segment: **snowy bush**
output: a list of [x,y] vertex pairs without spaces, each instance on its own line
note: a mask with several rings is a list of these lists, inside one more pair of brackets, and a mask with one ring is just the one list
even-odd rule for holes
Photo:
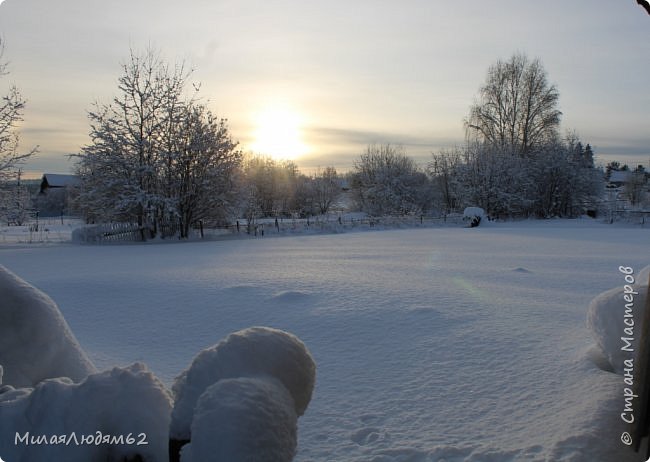
[[[633,352],[637,351],[638,339],[641,334],[641,323],[644,317],[648,287],[648,279],[650,272],[650,266],[647,266],[637,274],[632,275],[635,282],[631,284],[622,279],[621,285],[602,293],[592,300],[588,309],[587,324],[596,342],[606,357],[612,369],[618,373],[623,373],[624,360],[634,357]],[[626,305],[630,305],[631,310],[627,310]],[[629,345],[623,338],[629,339]]]
[[45,294],[0,265],[0,348],[0,363],[4,369],[3,383],[17,387],[32,387],[47,378],[68,377],[77,383],[90,373],[95,372],[95,368],[79,345],[54,301]]
[[[161,382],[142,364],[135,364],[125,368],[115,368],[109,371],[89,375],[83,382],[76,384],[66,378],[48,379],[40,383],[34,388],[15,389],[9,386],[0,388],[0,452],[8,461],[59,461],[74,462],[134,460],[137,455],[145,461],[158,462],[167,460],[168,442],[168,431],[171,408],[171,396]],[[95,439],[99,434],[101,439],[108,437],[122,438],[123,444],[115,441],[97,444]],[[52,437],[59,438],[62,434],[71,439],[69,444],[52,444]],[[48,443],[32,444],[31,440],[44,435]],[[94,438],[92,444],[82,444],[90,437]],[[27,434],[29,445],[23,440]]]

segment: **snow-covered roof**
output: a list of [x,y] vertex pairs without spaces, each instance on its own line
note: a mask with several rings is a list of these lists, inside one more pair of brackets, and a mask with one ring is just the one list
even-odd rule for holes
[[630,172],[628,171],[624,171],[612,170],[610,173],[609,182],[612,183],[627,183]]
[[63,187],[75,185],[79,183],[80,179],[77,175],[65,174],[57,174],[45,173],[43,176],[43,181],[47,183],[47,187]]
[[79,176],[75,175],[67,174],[60,174],[44,173],[43,176],[40,187],[40,192],[45,193],[47,189],[52,188],[66,188],[66,187],[78,185],[81,181]]

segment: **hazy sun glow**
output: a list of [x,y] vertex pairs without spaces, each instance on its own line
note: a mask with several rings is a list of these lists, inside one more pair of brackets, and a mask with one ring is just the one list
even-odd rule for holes
[[254,125],[253,142],[251,146],[252,151],[259,154],[270,156],[277,159],[295,159],[307,153],[308,149],[304,143],[302,137],[303,118],[295,111],[290,108],[278,106],[269,108],[254,114]]

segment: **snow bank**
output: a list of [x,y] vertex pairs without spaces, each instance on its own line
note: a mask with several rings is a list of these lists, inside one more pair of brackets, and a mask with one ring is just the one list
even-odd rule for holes
[[10,460],[123,461],[138,457],[146,461],[160,462],[168,460],[170,434],[177,440],[193,439],[183,451],[183,461],[240,460],[272,462],[290,462],[295,455],[297,443],[297,418],[304,413],[311,398],[315,380],[315,363],[305,345],[295,336],[276,329],[256,327],[233,333],[215,346],[200,353],[174,384],[176,404],[172,426],[172,398],[162,383],[143,364],[97,373],[74,337],[55,303],[46,295],[0,265],[0,454]]
[[484,209],[477,207],[468,207],[464,209],[463,216],[463,221],[469,221],[469,226],[474,227],[478,226],[485,215]]
[[469,218],[478,217],[483,218],[485,215],[485,210],[479,207],[466,207],[464,210],[463,214],[464,218]]
[[188,368],[177,378],[172,388],[175,398],[170,434],[172,439],[181,440],[190,440],[192,421],[197,401],[209,386],[223,379],[247,377],[271,377],[276,379],[286,388],[293,400],[296,415],[301,416],[307,408],[314,388],[316,367],[313,359],[306,347],[296,336],[283,331],[265,327],[253,327],[230,334],[218,344],[199,353]]
[[0,363],[4,370],[3,383],[17,387],[32,387],[47,378],[68,377],[77,383],[96,370],[79,345],[54,301],[45,294],[0,265]]
[[191,427],[192,438],[191,443],[184,446],[181,453],[181,462],[201,462],[210,461],[229,462],[233,461],[288,462],[293,460],[297,444],[297,419],[293,399],[285,387],[278,379],[268,378],[246,378],[224,379],[208,387],[198,400]]
[[[602,293],[592,300],[588,309],[587,324],[597,344],[605,355],[611,367],[618,373],[623,373],[624,360],[633,357],[631,350],[636,351],[638,342],[641,332],[641,324],[644,316],[650,270],[650,266],[647,266],[637,274],[632,273],[626,282],[625,274],[621,273],[621,285]],[[631,339],[628,346],[621,338]],[[626,317],[626,304],[631,307]],[[630,283],[632,277],[635,283]],[[628,351],[622,350],[623,346]]]
[[[33,461],[42,460],[74,462],[132,460],[138,454],[146,461],[167,461],[171,398],[163,384],[142,364],[134,364],[125,368],[118,368],[90,375],[83,382],[76,384],[66,378],[44,380],[34,388],[15,389],[8,386],[0,388],[0,454],[8,461]],[[99,434],[103,437],[123,438],[123,445],[116,441],[97,445],[94,439]],[[52,438],[62,436],[71,437],[70,444],[52,444]],[[32,438],[46,437],[47,443],[32,444]],[[22,438],[28,433],[30,445],[20,440],[16,443],[17,434]],[[89,435],[93,437],[92,444],[82,444]]]

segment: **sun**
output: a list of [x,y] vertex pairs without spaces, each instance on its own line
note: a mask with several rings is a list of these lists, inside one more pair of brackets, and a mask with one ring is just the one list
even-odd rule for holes
[[283,159],[290,160],[298,158],[306,154],[308,149],[303,140],[302,132],[304,120],[298,112],[288,107],[277,106],[267,108],[253,115],[254,129],[251,149],[256,153],[270,156],[276,159]]

